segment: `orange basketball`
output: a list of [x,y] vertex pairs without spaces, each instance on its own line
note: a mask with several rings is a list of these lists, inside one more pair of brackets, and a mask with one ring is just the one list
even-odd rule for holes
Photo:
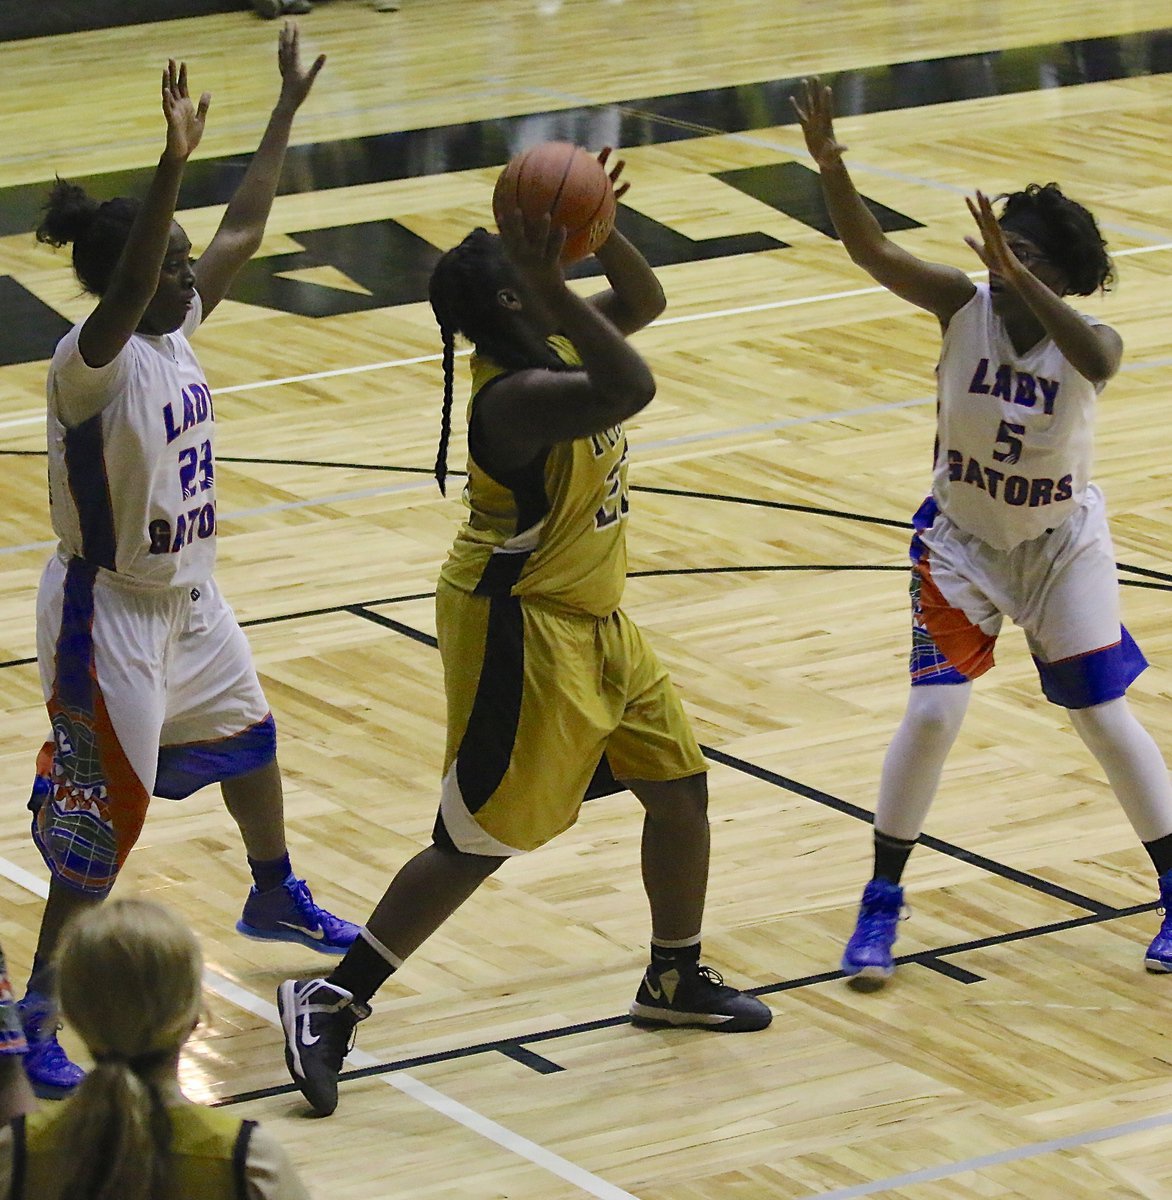
[[493,194],[493,211],[499,227],[502,215],[518,208],[530,220],[549,212],[552,225],[566,227],[567,237],[561,257],[563,263],[570,264],[585,258],[607,239],[613,229],[616,203],[610,178],[595,156],[585,149],[563,142],[547,142],[536,145],[514,157],[500,174]]

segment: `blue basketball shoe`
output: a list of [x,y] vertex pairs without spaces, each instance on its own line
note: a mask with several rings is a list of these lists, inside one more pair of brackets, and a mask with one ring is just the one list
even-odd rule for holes
[[1148,947],[1145,958],[1145,967],[1149,972],[1164,973],[1172,972],[1172,870],[1159,877],[1160,897],[1160,911],[1163,915],[1161,928]]
[[85,1077],[84,1070],[71,1061],[57,1039],[60,1022],[56,1008],[51,998],[39,992],[30,991],[17,1003],[28,1049],[24,1059],[25,1071],[36,1095],[43,1099],[61,1099],[72,1093]]
[[306,882],[290,874],[283,883],[274,888],[261,892],[254,886],[250,891],[240,919],[236,924],[237,931],[250,938],[269,941],[292,942],[325,954],[343,955],[358,936],[359,926],[334,915],[316,905]]
[[895,972],[892,948],[898,936],[898,926],[903,907],[903,888],[881,877],[871,880],[865,887],[855,928],[844,950],[841,967],[844,973],[860,987],[878,987]]

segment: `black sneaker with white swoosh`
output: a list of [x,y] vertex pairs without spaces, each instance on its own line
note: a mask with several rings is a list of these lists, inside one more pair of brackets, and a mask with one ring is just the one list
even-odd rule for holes
[[317,978],[303,981],[287,980],[278,987],[277,1001],[285,1042],[285,1059],[292,1079],[318,1115],[329,1115],[336,1109],[338,1097],[338,1080],[343,1060],[353,1044],[356,1025],[371,1014],[370,1006],[356,1001],[350,992],[323,979]]
[[725,984],[721,975],[712,968],[695,963],[660,965],[652,962],[648,967],[629,1011],[634,1024],[656,1026],[698,1027],[725,1032],[755,1031],[766,1028],[772,1020],[772,1012],[762,1001]]

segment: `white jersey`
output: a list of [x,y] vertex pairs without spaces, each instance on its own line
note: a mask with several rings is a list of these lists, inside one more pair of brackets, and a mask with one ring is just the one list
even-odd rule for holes
[[[202,320],[202,306],[197,294],[181,328],[159,337],[135,333],[111,363],[98,368],[87,366],[78,349],[79,324],[63,337],[55,349],[48,375],[48,458],[51,520],[62,551],[148,586],[177,587],[202,583],[212,575],[215,556],[214,414],[210,390],[188,339]],[[70,428],[61,420],[70,400],[88,400],[111,397],[97,415]]]
[[[945,333],[938,369],[938,422],[933,494],[939,509],[959,527],[997,549],[1008,550],[1063,523],[1084,501],[1092,463],[1094,409],[1098,388],[1078,372],[1048,336],[1022,355],[1015,350],[1002,320],[994,313],[988,284],[978,284],[973,298],[953,316]],[[1089,325],[1102,324],[1097,319],[1083,315]]]

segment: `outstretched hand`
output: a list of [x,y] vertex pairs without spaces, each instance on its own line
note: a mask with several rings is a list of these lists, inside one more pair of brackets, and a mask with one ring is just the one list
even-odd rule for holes
[[527,220],[518,207],[509,212],[501,214],[497,222],[505,250],[510,260],[528,283],[539,290],[555,289],[564,286],[564,275],[560,262],[560,257],[565,244],[567,232],[564,226],[552,226],[549,214],[545,213],[538,218]]
[[301,66],[299,32],[297,23],[287,21],[280,32],[278,48],[278,64],[282,80],[282,85],[279,103],[295,112],[307,97],[318,74],[326,61],[326,55],[321,53],[307,69]]
[[984,193],[977,191],[974,199],[966,196],[966,203],[980,231],[981,241],[972,236],[966,236],[965,241],[989,270],[1012,285],[1028,269],[1012,250],[1006,241],[1000,225],[993,211],[991,202]]
[[799,96],[790,96],[790,102],[798,117],[809,152],[820,169],[839,164],[847,148],[835,139],[833,124],[833,95],[830,86],[822,84],[818,76],[803,80]]
[[182,62],[177,67],[174,60],[169,60],[167,67],[162,74],[162,105],[167,123],[166,154],[173,158],[186,160],[198,145],[203,135],[206,115],[210,104],[211,96],[207,91],[202,94],[197,106],[189,99],[186,62]]
[[[625,166],[625,160],[619,159],[609,171],[609,176],[616,201],[626,194],[630,187],[630,181],[625,181],[620,185],[618,179]],[[606,146],[598,153],[597,160],[605,171],[610,156],[613,150],[611,146]]]

